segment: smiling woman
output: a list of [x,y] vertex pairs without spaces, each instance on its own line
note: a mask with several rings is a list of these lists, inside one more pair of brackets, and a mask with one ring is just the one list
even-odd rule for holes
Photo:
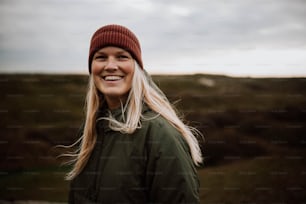
[[126,51],[121,48],[113,47],[105,47],[100,50],[94,55],[92,63],[92,72],[94,79],[94,83],[97,88],[104,96],[109,108],[112,109],[119,108],[121,103],[127,99],[128,93],[131,88],[135,64],[133,59],[131,55]]
[[163,93],[155,84],[143,68],[140,45],[136,36],[128,29],[119,25],[107,25],[97,30],[92,37],[89,55],[89,88],[87,93],[85,122],[79,133],[80,139],[74,145],[80,144],[75,154],[71,154],[74,164],[72,171],[68,173],[67,178],[71,183],[69,198],[69,203],[195,203],[199,203],[199,181],[195,166],[202,162],[201,151],[196,136],[196,132],[181,121]]

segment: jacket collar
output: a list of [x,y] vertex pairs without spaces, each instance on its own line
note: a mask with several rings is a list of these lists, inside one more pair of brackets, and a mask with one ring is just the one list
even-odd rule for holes
[[[104,106],[100,108],[97,113],[97,117],[96,121],[97,125],[102,125],[104,131],[110,131],[111,129],[109,126],[109,121],[102,119],[110,116],[115,119],[119,121],[119,122],[123,122],[124,121],[124,117],[122,113],[123,108],[119,107],[119,108],[113,110],[109,110],[106,106]],[[151,109],[149,107],[146,103],[143,103],[142,108],[142,114],[143,114]],[[125,118],[126,116],[126,111],[125,113]]]

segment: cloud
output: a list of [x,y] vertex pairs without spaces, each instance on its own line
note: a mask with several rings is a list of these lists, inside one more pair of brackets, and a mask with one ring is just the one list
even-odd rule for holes
[[[258,75],[268,73],[273,74],[277,66],[282,65],[284,75],[288,75],[294,69],[292,64],[296,64],[306,69],[306,63],[302,56],[306,49],[306,25],[304,21],[305,17],[306,2],[302,0],[237,0],[219,1],[197,0],[170,0],[166,2],[161,0],[106,0],[102,1],[94,0],[48,0],[44,1],[36,0],[9,0],[0,2],[0,45],[0,72],[70,72],[87,73],[87,58],[89,42],[92,33],[101,26],[110,23],[116,23],[125,25],[135,32],[141,43],[145,65],[150,72],[155,73],[165,70],[184,72],[184,70],[194,70],[194,72],[213,72],[213,65],[218,64],[218,73],[239,75],[239,70],[233,71],[227,67],[231,64],[240,64],[242,74],[256,75],[254,69],[245,67],[251,67],[255,64],[269,64],[270,70],[264,68]],[[300,68],[294,73],[306,76],[306,71]],[[290,58],[285,61],[277,58],[277,56]],[[239,59],[250,59],[243,62]],[[295,54],[283,55],[287,52]]]

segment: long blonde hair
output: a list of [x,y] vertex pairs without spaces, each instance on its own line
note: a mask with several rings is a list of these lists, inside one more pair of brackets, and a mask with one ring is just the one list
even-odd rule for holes
[[[116,131],[130,134],[134,132],[137,128],[141,128],[140,120],[142,117],[142,112],[143,102],[147,104],[151,109],[163,117],[182,134],[189,146],[193,162],[198,166],[202,161],[202,156],[197,137],[200,133],[195,129],[185,125],[181,119],[177,115],[175,111],[161,90],[156,85],[148,74],[140,68],[140,67],[135,60],[135,67],[131,90],[130,90],[128,98],[124,106],[122,106],[122,115],[125,117],[123,122],[118,121],[111,117],[103,118],[109,120],[110,128]],[[77,176],[82,170],[86,164],[95,145],[96,141],[96,126],[97,114],[99,107],[103,106],[104,101],[103,97],[98,91],[94,84],[92,74],[89,77],[89,83],[85,106],[86,106],[86,118],[83,133],[77,142],[72,145],[72,146],[81,141],[79,148],[74,154],[70,154],[70,156],[75,156],[73,169],[67,174],[66,179],[71,180]]]

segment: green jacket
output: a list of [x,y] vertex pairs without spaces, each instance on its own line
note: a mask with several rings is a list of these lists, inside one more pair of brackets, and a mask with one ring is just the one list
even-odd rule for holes
[[[108,126],[108,122],[104,120],[97,120],[97,142],[88,162],[83,170],[71,183],[69,197],[69,203],[73,204],[94,203],[112,204],[119,203],[168,203],[199,203],[199,182],[196,169],[192,161],[190,154],[189,147],[180,133],[163,118],[145,106],[144,107],[143,114],[145,118],[150,118],[150,120],[143,119],[141,128],[136,130],[133,134],[129,135],[111,130]],[[117,118],[121,115],[120,110],[113,112],[113,116]]]

